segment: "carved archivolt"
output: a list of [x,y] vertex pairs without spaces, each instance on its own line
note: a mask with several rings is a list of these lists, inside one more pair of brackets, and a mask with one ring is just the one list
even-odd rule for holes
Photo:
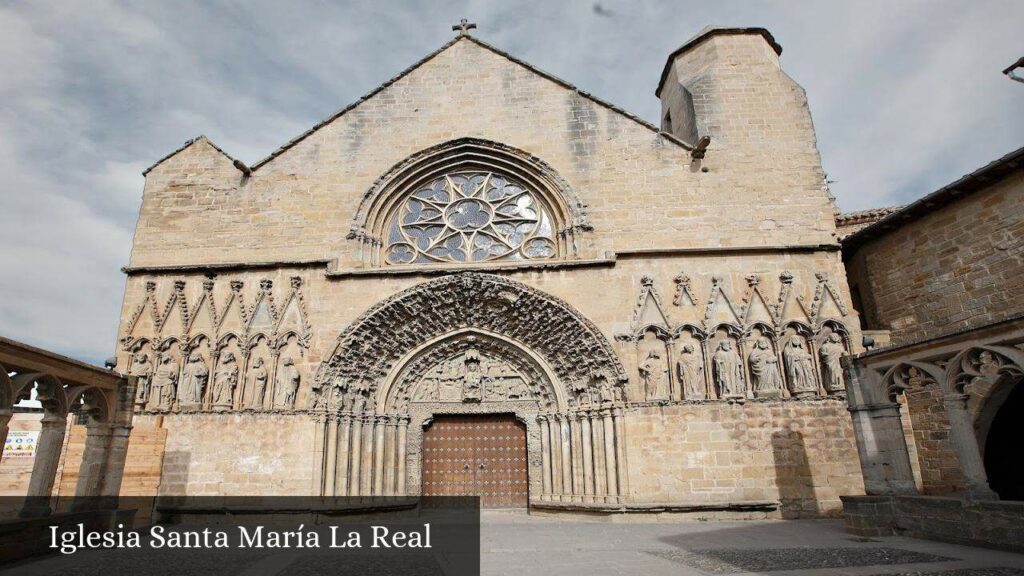
[[[604,387],[619,388],[627,381],[627,375],[609,343],[595,326],[565,302],[522,284],[498,276],[476,273],[464,273],[444,277],[412,287],[372,307],[341,334],[333,351],[321,365],[314,381],[321,396],[320,407],[341,409],[359,399],[344,400],[358,394],[371,403],[377,402],[377,392],[407,353],[444,336],[471,329],[501,337],[542,358],[556,381],[550,386],[560,386],[569,406],[587,406],[600,397]],[[332,403],[333,396],[341,398],[342,404]]]
[[[378,179],[365,194],[353,218],[349,238],[360,241],[359,259],[377,265],[411,264],[419,262],[546,258],[557,254],[571,256],[577,252],[578,233],[589,230],[582,205],[569,186],[551,167],[536,157],[515,148],[482,139],[464,138],[441,144],[419,152],[396,165]],[[488,186],[492,182],[501,182],[501,186]]]
[[[190,304],[184,280],[173,280],[171,293],[163,303],[158,302],[157,282],[148,281],[142,302],[136,305],[125,329],[121,347],[130,353],[128,373],[139,378],[135,401],[137,410],[160,412],[183,412],[249,410],[292,410],[305,408],[298,400],[302,378],[300,358],[306,356],[312,333],[301,277],[292,277],[286,290],[275,289],[272,280],[262,279],[251,299],[246,296],[245,283],[240,280],[205,280],[195,302]],[[215,298],[216,281],[228,284],[227,293],[218,304]]]
[[852,351],[846,321],[848,310],[826,274],[816,274],[816,286],[811,306],[793,289],[794,275],[785,271],[779,277],[780,286],[777,298],[769,298],[758,274],[747,275],[742,288],[737,289],[723,276],[711,276],[706,299],[698,297],[699,287],[689,275],[681,274],[675,278],[674,309],[666,307],[651,276],[644,276],[632,318],[630,333],[617,335],[618,340],[636,344],[637,372],[642,399],[659,403],[721,399],[738,402],[751,398],[803,397],[845,394],[845,385],[839,358]]

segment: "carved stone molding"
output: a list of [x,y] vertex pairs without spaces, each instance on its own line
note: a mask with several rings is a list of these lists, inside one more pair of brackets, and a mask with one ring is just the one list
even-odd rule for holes
[[540,357],[550,369],[567,396],[580,396],[573,388],[581,385],[586,389],[597,388],[602,377],[615,388],[629,380],[610,344],[596,326],[563,301],[520,283],[505,278],[479,273],[461,273],[419,284],[373,306],[340,335],[334,349],[321,364],[316,376],[316,385],[325,395],[329,390],[358,391],[369,399],[386,382],[389,374],[405,355],[430,341],[461,330],[476,329],[513,341]]

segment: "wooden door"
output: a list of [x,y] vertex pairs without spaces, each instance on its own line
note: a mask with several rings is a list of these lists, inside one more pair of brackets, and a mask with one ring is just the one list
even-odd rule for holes
[[423,496],[480,496],[482,508],[499,508],[526,507],[528,503],[528,486],[526,436],[525,426],[517,421],[512,415],[458,415],[454,416],[438,416],[424,433],[422,491]]

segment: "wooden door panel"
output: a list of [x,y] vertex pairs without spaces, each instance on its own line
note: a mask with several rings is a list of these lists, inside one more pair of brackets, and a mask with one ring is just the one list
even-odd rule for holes
[[509,415],[469,415],[463,416],[438,416],[424,434],[422,495],[475,495],[481,497],[481,506],[486,508],[507,507],[525,507],[528,502],[526,435],[525,427]]

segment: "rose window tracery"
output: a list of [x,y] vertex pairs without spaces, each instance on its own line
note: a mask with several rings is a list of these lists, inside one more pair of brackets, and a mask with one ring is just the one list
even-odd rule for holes
[[393,265],[440,262],[471,262],[546,259],[557,255],[557,246],[553,238],[553,219],[550,212],[537,195],[518,182],[496,173],[463,172],[444,175],[421,187],[401,201],[386,228],[385,263]]

